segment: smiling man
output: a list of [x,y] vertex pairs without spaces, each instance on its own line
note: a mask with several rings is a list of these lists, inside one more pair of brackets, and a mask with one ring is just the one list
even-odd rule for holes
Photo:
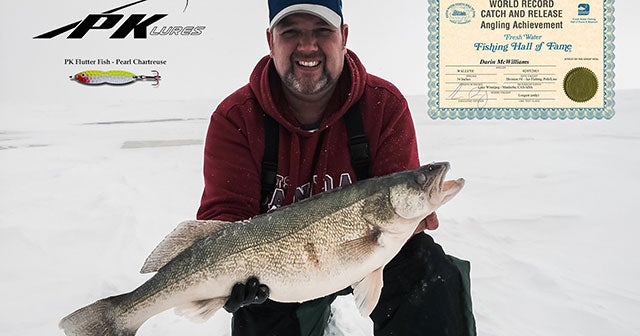
[[[266,33],[270,54],[261,59],[253,70],[248,83],[221,102],[212,116],[205,145],[204,172],[205,186],[197,219],[243,220],[277,207],[298,201],[328,190],[374,176],[380,176],[418,167],[419,163],[415,131],[406,100],[393,84],[368,73],[356,54],[346,47],[349,28],[343,21],[341,0],[268,0],[270,23]],[[438,228],[438,218],[433,214],[427,217],[399,253],[384,269],[384,285],[379,302],[371,315],[376,335],[470,335],[475,329],[462,279],[468,279],[468,272],[462,272],[424,230]],[[224,308],[234,314],[232,325],[233,335],[322,335],[330,315],[330,306],[337,295],[350,294],[350,288],[330,296],[303,303],[280,303],[268,300],[268,286],[251,277],[246,283],[235,286]]]
[[291,14],[272,23],[272,29],[267,31],[267,37],[274,66],[281,79],[283,87],[283,94],[291,106],[295,118],[302,124],[313,124],[321,119],[325,108],[331,97],[344,67],[348,29],[347,25],[334,26],[320,17],[302,12]]

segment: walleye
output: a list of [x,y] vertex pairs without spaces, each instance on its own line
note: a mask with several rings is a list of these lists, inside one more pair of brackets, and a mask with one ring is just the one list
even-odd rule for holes
[[182,223],[161,242],[147,259],[142,268],[141,273],[156,272],[154,276],[132,292],[103,299],[76,311],[61,320],[59,326],[69,336],[133,336],[140,326],[152,316],[173,307],[177,313],[198,321],[206,320],[223,306],[234,284],[254,275],[270,289],[270,299],[282,302],[302,302],[331,294],[349,286],[353,286],[356,303],[363,317],[369,315],[376,305],[383,285],[382,269],[397,253],[414,232],[421,220],[455,196],[464,185],[464,179],[443,181],[450,164],[446,162],[427,164],[415,170],[409,170],[371,179],[323,193],[248,220],[235,222],[209,221],[187,221]]

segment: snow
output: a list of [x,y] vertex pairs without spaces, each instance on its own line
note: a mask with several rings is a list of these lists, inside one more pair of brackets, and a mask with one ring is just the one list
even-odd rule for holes
[[[431,234],[449,253],[471,261],[474,307],[480,335],[636,335],[639,329],[640,297],[637,236],[640,232],[632,214],[637,204],[632,192],[640,187],[640,138],[638,134],[640,90],[618,91],[615,118],[607,121],[570,120],[560,121],[433,121],[426,116],[426,96],[409,96],[419,136],[422,162],[446,160],[451,162],[450,178],[465,177],[467,185],[455,199],[438,211],[442,226]],[[149,277],[137,273],[148,253],[180,221],[193,218],[201,192],[202,143],[212,102],[169,101],[156,103],[157,111],[142,113],[144,102],[110,106],[108,114],[79,114],[72,106],[7,106],[2,111],[20,111],[20,117],[3,115],[1,136],[0,255],[3,267],[0,290],[4,303],[0,309],[0,335],[56,335],[58,320],[71,311],[99,298],[129,291]],[[222,311],[204,325],[194,324],[168,311],[151,319],[141,329],[138,335],[228,335],[229,315]],[[371,323],[359,317],[350,296],[338,300],[330,335],[370,335]],[[123,145],[134,141],[140,145],[132,148]]]
[[[202,38],[137,41],[106,41],[98,35],[80,41],[31,39],[36,35],[74,21],[93,11],[103,11],[126,3],[117,1],[99,6],[77,0],[60,3],[55,11],[36,2],[0,4],[0,45],[18,46],[0,54],[0,187],[0,335],[21,336],[62,335],[56,324],[66,314],[100,298],[130,291],[150,276],[137,273],[148,254],[180,221],[194,218],[202,190],[202,149],[210,113],[222,98],[245,83],[256,60],[265,53],[266,6],[248,6],[246,1],[224,3],[228,10],[221,11],[214,2],[190,1],[190,10],[178,17],[185,3],[165,0],[140,4],[141,12],[172,12],[173,24],[205,24],[208,32]],[[426,64],[426,44],[426,8],[425,3],[371,6],[364,0],[345,1],[345,14],[351,26],[348,45],[358,53],[370,72],[393,81],[407,95],[416,124],[422,162],[450,161],[450,178],[464,177],[468,183],[456,198],[439,210],[440,228],[431,233],[448,253],[471,261],[473,301],[479,336],[617,335],[640,335],[639,230],[634,214],[639,202],[632,196],[640,187],[640,98],[638,56],[633,13],[639,12],[637,2],[616,2],[616,114],[612,120],[429,120],[426,109]],[[65,58],[109,57],[167,59],[168,65],[158,69],[164,78],[157,89],[147,83],[135,83],[130,86],[90,88],[68,81],[68,76],[86,67],[62,65]],[[168,311],[148,320],[137,335],[229,335],[230,314],[221,311],[205,324],[195,324]],[[328,335],[371,336],[371,323],[357,313],[351,297],[338,298]],[[243,13],[243,24],[230,23],[231,13]],[[147,74],[151,67],[132,69]]]

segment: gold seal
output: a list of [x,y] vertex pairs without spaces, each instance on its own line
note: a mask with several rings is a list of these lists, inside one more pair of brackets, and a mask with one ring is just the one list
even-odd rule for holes
[[598,81],[596,75],[589,69],[582,67],[578,67],[569,71],[564,78],[564,90],[566,95],[572,100],[576,102],[586,102],[595,96],[598,88]]

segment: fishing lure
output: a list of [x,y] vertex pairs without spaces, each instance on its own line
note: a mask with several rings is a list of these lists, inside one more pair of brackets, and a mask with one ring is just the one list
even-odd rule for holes
[[70,79],[84,84],[93,85],[106,84],[119,85],[123,85],[131,83],[135,81],[154,80],[157,82],[152,86],[158,86],[161,78],[158,71],[152,70],[155,74],[151,76],[141,75],[136,75],[132,72],[120,70],[100,71],[102,70],[88,70],[76,74],[73,76],[69,76]]

